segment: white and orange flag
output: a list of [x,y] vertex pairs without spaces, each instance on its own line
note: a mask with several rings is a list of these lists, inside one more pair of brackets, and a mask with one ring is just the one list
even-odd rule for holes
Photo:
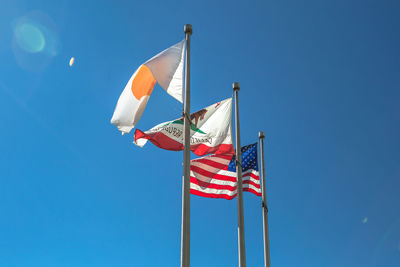
[[123,134],[128,133],[134,128],[140,119],[156,83],[158,82],[160,86],[166,90],[170,95],[182,103],[183,77],[184,45],[186,41],[183,40],[155,56],[143,64],[137,69],[128,82],[119,98],[112,117],[111,121]]

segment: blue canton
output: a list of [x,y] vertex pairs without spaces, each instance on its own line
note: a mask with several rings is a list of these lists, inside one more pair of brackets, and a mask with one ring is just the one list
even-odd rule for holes
[[[248,145],[241,148],[242,169],[242,173],[250,169],[252,169],[256,171],[258,171],[258,167],[257,148],[257,143],[249,145]],[[236,162],[235,157],[234,155],[228,167],[228,171],[236,172]]]

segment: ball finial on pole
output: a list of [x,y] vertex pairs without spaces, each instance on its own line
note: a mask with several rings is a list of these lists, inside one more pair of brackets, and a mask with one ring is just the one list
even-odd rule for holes
[[190,24],[186,24],[184,27],[184,33],[186,34],[187,33],[192,34],[192,25]]
[[238,82],[234,82],[233,85],[233,90],[235,91],[239,91],[240,89],[240,84]]
[[265,136],[264,132],[260,131],[259,133],[259,137],[260,139],[264,139],[265,137]]

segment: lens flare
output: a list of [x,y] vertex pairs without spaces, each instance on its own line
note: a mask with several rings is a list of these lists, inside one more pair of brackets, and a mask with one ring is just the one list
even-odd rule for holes
[[364,217],[362,221],[363,224],[366,224],[368,222],[368,218],[366,217]]
[[61,48],[57,33],[57,27],[51,18],[46,14],[41,11],[35,10],[29,12],[22,16],[15,19],[12,23],[13,34],[12,45],[12,49],[17,63],[22,69],[35,72],[41,72],[48,66],[59,52]]
[[69,62],[69,66],[72,67],[73,63],[74,65],[75,58],[73,57],[72,56]]
[[30,53],[37,53],[42,51],[45,47],[46,42],[45,39],[44,35],[39,28],[32,24],[27,23],[23,23],[16,26],[14,34],[15,34],[15,39],[20,48]]

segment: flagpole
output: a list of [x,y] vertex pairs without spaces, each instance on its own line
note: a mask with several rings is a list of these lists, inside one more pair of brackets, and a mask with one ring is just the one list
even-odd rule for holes
[[265,172],[264,159],[264,143],[263,141],[265,137],[264,132],[259,132],[259,138],[260,150],[261,158],[260,156],[261,168],[262,190],[262,202],[263,218],[263,222],[264,244],[264,257],[265,267],[270,267],[270,257],[269,240],[268,219],[267,197],[266,192]]
[[236,139],[236,159],[237,181],[237,197],[238,203],[237,201],[238,207],[238,239],[239,261],[239,267],[246,267],[245,244],[244,224],[243,207],[243,201],[242,178],[241,153],[240,135],[239,114],[239,110],[238,93],[240,89],[240,86],[238,82],[233,82],[233,89],[235,96],[235,119],[236,135],[235,133]]
[[190,115],[190,39],[192,32],[192,27],[190,24],[186,24],[184,28],[186,44],[186,54],[185,77],[185,93],[184,112],[183,116],[184,124],[184,134],[183,141],[184,145],[183,162],[183,171],[182,194],[182,214],[181,237],[181,267],[190,267],[190,119],[189,121]]

